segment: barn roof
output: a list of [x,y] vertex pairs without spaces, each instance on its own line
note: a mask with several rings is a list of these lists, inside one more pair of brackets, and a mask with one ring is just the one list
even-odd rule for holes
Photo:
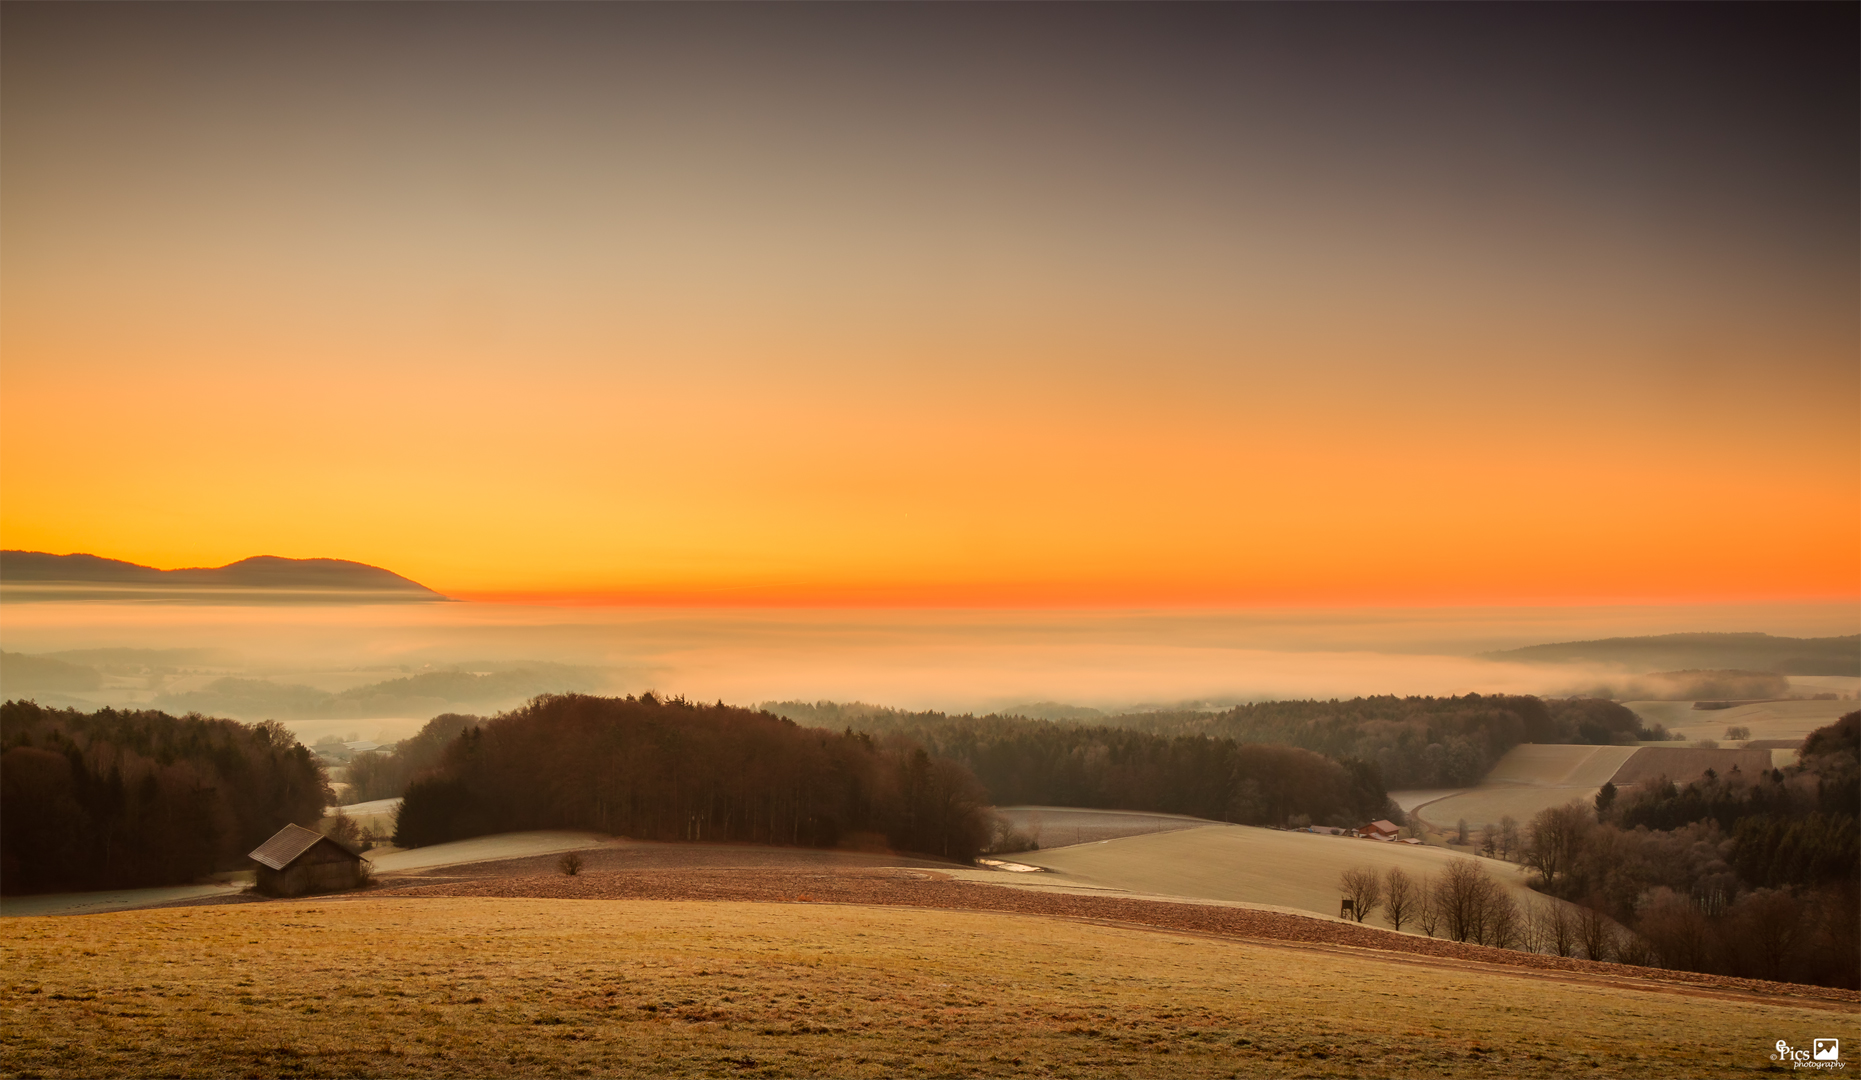
[[250,858],[275,870],[283,870],[294,861],[320,842],[327,842],[349,856],[359,859],[359,855],[337,842],[314,831],[292,824],[287,824],[264,843],[248,854]]

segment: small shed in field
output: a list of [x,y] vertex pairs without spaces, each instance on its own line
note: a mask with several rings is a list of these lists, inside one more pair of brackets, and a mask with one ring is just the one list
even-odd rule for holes
[[258,863],[257,890],[271,896],[296,896],[312,892],[344,890],[358,887],[364,882],[362,855],[319,833],[288,823],[248,856]]

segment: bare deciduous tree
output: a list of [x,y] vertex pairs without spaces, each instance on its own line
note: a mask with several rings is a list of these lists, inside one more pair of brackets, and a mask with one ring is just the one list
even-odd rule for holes
[[1436,885],[1435,896],[1442,925],[1446,935],[1456,941],[1466,941],[1479,937],[1484,914],[1481,891],[1488,878],[1473,860],[1457,859],[1450,861]]
[[323,827],[324,834],[334,840],[357,852],[365,851],[372,845],[357,822],[340,809],[335,815],[327,820]]
[[1400,931],[1405,923],[1414,919],[1417,913],[1418,893],[1417,882],[1399,867],[1391,867],[1384,876],[1383,887],[1385,917],[1393,929]]
[[1576,937],[1583,947],[1585,958],[1598,961],[1609,961],[1615,958],[1615,934],[1610,920],[1594,906],[1585,905],[1579,908],[1576,920]]
[[1608,928],[1607,935],[1616,961],[1625,965],[1640,966],[1655,966],[1658,961],[1658,956],[1647,939],[1631,931],[1617,929],[1612,925]]
[[1424,877],[1418,885],[1416,914],[1418,924],[1426,935],[1432,938],[1436,935],[1440,922],[1439,885],[1432,877]]
[[1503,888],[1489,878],[1487,889],[1483,890],[1484,909],[1482,923],[1483,932],[1477,942],[1505,949],[1518,949],[1524,946],[1524,926],[1517,904]]
[[1509,815],[1501,817],[1497,837],[1500,857],[1510,860],[1517,854],[1520,846],[1520,831],[1518,821]]
[[1441,923],[1448,936],[1456,940],[1509,948],[1517,946],[1520,937],[1519,914],[1516,905],[1504,888],[1472,860],[1455,859],[1450,863],[1436,886],[1434,893]]
[[1548,933],[1548,922],[1546,904],[1541,898],[1528,894],[1519,906],[1519,945],[1525,951],[1536,953],[1545,953]]
[[1360,923],[1382,902],[1382,880],[1374,869],[1361,867],[1345,870],[1340,877],[1340,888],[1345,898],[1352,902],[1352,913],[1355,920]]
[[1664,887],[1652,889],[1642,905],[1637,925],[1637,931],[1651,943],[1664,967],[1698,971],[1705,970],[1712,943],[1711,929],[1708,918],[1692,898]]
[[1785,890],[1759,889],[1740,899],[1732,909],[1731,920],[1742,963],[1760,978],[1786,980],[1803,948],[1803,941],[1814,929],[1803,917],[1802,905]]
[[1574,955],[1578,944],[1577,921],[1571,909],[1567,904],[1553,900],[1546,912],[1545,950],[1561,957],[1569,957]]
[[1548,889],[1554,888],[1561,876],[1568,872],[1591,828],[1591,814],[1580,802],[1541,811],[1532,821],[1524,851],[1526,864],[1539,871],[1543,885]]

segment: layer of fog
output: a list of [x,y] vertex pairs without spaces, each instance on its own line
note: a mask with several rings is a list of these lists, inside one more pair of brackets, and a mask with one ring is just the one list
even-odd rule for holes
[[[100,664],[116,656],[110,685],[62,703],[148,704],[165,694],[168,702],[233,675],[312,689],[328,696],[426,672],[531,670],[554,664],[535,686],[566,679],[560,688],[631,694],[649,689],[705,701],[856,700],[916,709],[989,710],[1031,702],[1056,702],[1111,711],[1155,706],[1371,694],[1586,693],[1626,674],[1621,667],[1492,663],[1471,654],[1529,644],[1643,634],[1708,631],[1760,631],[1794,637],[1856,633],[1856,613],[1847,605],[1197,612],[668,610],[463,604],[287,607],[220,607],[144,604],[11,603],[0,607],[0,647],[11,653],[60,654],[99,649],[215,650],[165,655],[197,663],[135,664],[136,654],[81,654]],[[328,735],[399,739],[440,707],[405,707],[405,715],[321,717],[311,696],[291,725],[308,741]]]

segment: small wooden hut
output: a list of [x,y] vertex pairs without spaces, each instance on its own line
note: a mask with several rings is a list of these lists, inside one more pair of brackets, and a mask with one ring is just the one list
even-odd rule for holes
[[364,862],[362,856],[340,843],[314,831],[288,823],[248,856],[258,863],[257,890],[268,895],[286,897],[315,892],[344,890],[358,887],[364,882]]

